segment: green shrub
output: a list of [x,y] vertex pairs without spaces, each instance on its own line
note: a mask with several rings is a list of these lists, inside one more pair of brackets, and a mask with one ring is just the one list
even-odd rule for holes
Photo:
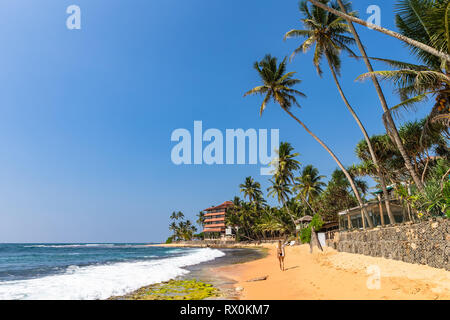
[[314,227],[314,230],[317,231],[321,229],[324,223],[324,222],[319,214],[315,214],[312,220],[308,226],[309,227],[304,228],[300,230],[300,240],[303,244],[308,243],[310,243],[311,239],[312,230],[311,227]]
[[173,241],[173,236],[169,236],[171,237],[168,237],[165,243],[168,244],[172,243]]
[[314,227],[314,230],[317,231],[321,229],[324,223],[324,222],[319,214],[315,214],[313,217],[312,222],[311,220],[310,226]]
[[202,231],[201,233],[195,234],[194,233],[193,238],[201,240],[204,240],[204,234]]
[[311,239],[311,230],[310,226],[307,227],[300,230],[300,239],[301,243],[305,244],[306,243],[310,243]]

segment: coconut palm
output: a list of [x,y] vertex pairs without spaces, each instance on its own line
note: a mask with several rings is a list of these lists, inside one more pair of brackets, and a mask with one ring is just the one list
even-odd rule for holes
[[253,203],[257,200],[261,198],[262,194],[260,183],[256,182],[255,182],[253,178],[249,176],[250,177],[246,177],[245,182],[239,186],[240,188],[240,192],[244,193],[244,197],[248,197],[249,201]]
[[293,79],[295,72],[290,72],[286,73],[286,57],[278,65],[277,58],[267,55],[259,62],[255,62],[254,67],[260,76],[262,81],[262,85],[256,87],[247,92],[244,96],[256,94],[260,94],[265,95],[260,110],[261,115],[271,99],[275,102],[307,131],[332,157],[345,174],[351,185],[359,204],[364,215],[366,212],[363,203],[355,184],[352,178],[340,161],[328,146],[321,140],[298,118],[292,113],[291,108],[294,105],[300,107],[295,95],[305,97],[305,95],[297,90],[291,88],[301,81],[298,79]]
[[327,185],[321,181],[325,176],[319,174],[319,170],[312,165],[307,165],[302,171],[300,176],[295,178],[296,184],[292,189],[302,195],[308,202],[316,198],[323,190],[323,188]]
[[261,216],[256,225],[255,229],[265,234],[269,234],[272,236],[276,235],[281,235],[289,231],[288,225],[278,216],[279,212],[276,208],[268,208]]
[[295,226],[295,219],[286,203],[289,199],[289,196],[291,193],[290,187],[294,180],[294,172],[300,168],[300,162],[295,159],[299,154],[297,153],[293,153],[294,150],[290,143],[286,142],[281,142],[279,148],[278,153],[278,157],[275,159],[277,168],[272,181],[274,185],[267,190],[270,190],[269,196],[277,196],[279,202],[283,204],[283,207],[291,218],[292,222],[293,222]]
[[[371,29],[385,34],[398,39],[408,44],[416,47],[420,49],[444,60],[450,63],[450,55],[444,52],[438,50],[430,46],[420,42],[398,33],[371,23],[369,23],[354,16],[347,14],[345,10],[340,11],[333,8],[327,6],[326,3],[329,1],[317,0],[307,0],[316,6],[328,11],[338,16],[346,19],[350,23],[357,23]],[[342,0],[338,0],[338,1],[341,6]]]
[[201,211],[197,214],[197,218],[196,222],[201,228],[204,224],[205,218],[205,213],[202,211]]
[[[383,118],[386,131],[393,139],[395,144],[404,160],[405,165],[419,190],[423,190],[423,185],[421,181],[411,165],[410,160],[402,143],[395,123],[383,92],[376,76],[372,74],[371,78],[378,96],[384,113]],[[366,66],[369,72],[373,72],[373,68],[365,49],[353,24],[355,22],[360,23],[361,20],[358,22],[352,16],[347,14],[346,6],[341,0],[337,0],[340,7],[341,11],[330,8],[325,5],[324,4],[314,0],[308,0],[315,5],[346,19],[358,47],[364,60]],[[420,47],[421,44],[414,40],[407,43]],[[400,35],[400,39],[408,38]],[[378,26],[371,25],[371,28]]]
[[300,168],[300,162],[294,158],[300,155],[297,153],[293,153],[294,149],[290,143],[286,142],[281,142],[278,151],[277,150],[278,155],[275,160],[277,169],[274,173],[275,179],[280,179],[286,183],[289,184],[293,183],[294,179],[294,172]]
[[180,220],[184,219],[184,215],[183,213],[179,211],[180,212],[174,212],[176,211],[172,212],[171,216],[170,217],[171,220]]
[[[285,209],[286,207],[286,203],[292,193],[290,189],[290,185],[285,181],[281,179],[274,178],[269,180],[272,184],[267,190],[268,190],[268,196],[272,197],[277,198],[278,202],[282,204]],[[286,209],[291,218],[291,219],[295,226],[295,220],[293,216],[291,214],[288,209]]]
[[[325,57],[340,95],[346,106],[356,122],[362,133],[368,145],[373,162],[377,171],[384,195],[387,211],[390,216],[392,216],[389,199],[384,176],[379,168],[378,162],[372,147],[368,133],[358,116],[350,104],[344,93],[338,78],[341,70],[341,62],[340,55],[343,50],[356,58],[356,54],[350,49],[349,45],[354,44],[355,40],[351,36],[350,28],[343,18],[337,16],[321,8],[313,6],[310,8],[305,0],[299,3],[299,9],[303,16],[301,20],[305,29],[302,30],[294,29],[285,34],[285,39],[295,37],[307,38],[294,52],[293,56],[302,51],[305,52],[313,46],[315,46],[313,62],[319,75],[322,76],[321,62]],[[322,0],[323,3],[327,3],[337,11],[340,6],[335,2],[331,2]],[[351,9],[348,4],[347,9]]]
[[[433,122],[442,122],[445,126],[445,132],[449,135],[448,128],[450,124],[450,63],[444,63],[437,57],[412,45],[411,51],[424,65],[419,65],[386,59],[379,59],[399,70],[369,72],[359,77],[363,79],[374,75],[383,80],[390,80],[395,84],[402,100],[401,103],[391,108],[391,110],[398,110],[402,108],[408,110],[412,108],[419,102],[427,100],[430,95],[436,97],[436,102],[431,112],[425,129],[429,131]],[[442,51],[450,53],[450,34],[448,26],[450,16],[450,1],[442,1],[438,2],[419,0],[401,0],[397,6],[396,24],[401,33],[437,48]]]

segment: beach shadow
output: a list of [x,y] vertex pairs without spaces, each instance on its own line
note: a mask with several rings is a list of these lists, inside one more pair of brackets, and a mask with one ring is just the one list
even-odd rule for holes
[[300,266],[292,266],[294,267],[285,268],[285,271],[292,269],[298,268]]

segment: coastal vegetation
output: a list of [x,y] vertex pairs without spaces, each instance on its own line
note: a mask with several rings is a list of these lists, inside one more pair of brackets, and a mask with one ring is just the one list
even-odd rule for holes
[[[260,183],[252,177],[247,177],[239,187],[243,199],[235,197],[226,217],[226,226],[233,228],[237,241],[259,241],[269,238],[280,237],[310,241],[312,230],[316,231],[326,222],[337,222],[339,212],[359,206],[363,228],[374,227],[372,219],[367,219],[368,215],[365,204],[373,200],[384,204],[390,225],[396,222],[391,209],[393,201],[408,209],[412,222],[435,217],[450,218],[450,152],[448,144],[450,136],[450,0],[397,0],[395,4],[397,32],[369,24],[359,18],[350,1],[338,0],[304,0],[299,3],[300,26],[287,32],[284,36],[284,40],[301,41],[289,59],[285,57],[279,59],[269,53],[253,64],[257,85],[246,92],[243,96],[262,95],[262,101],[258,109],[261,117],[270,104],[278,105],[284,111],[323,148],[336,163],[337,168],[330,177],[323,176],[313,164],[300,164],[300,155],[290,143],[282,142],[279,147],[277,159],[271,164],[276,166],[265,194]],[[303,107],[307,107],[307,94],[297,88],[301,83],[298,73],[289,69],[289,61],[302,59],[302,54],[313,49],[313,63],[320,78],[325,71],[321,65],[325,62],[345,107],[350,113],[361,132],[361,139],[355,147],[356,163],[344,164],[337,152],[337,147],[326,143],[326,138],[322,132],[315,133],[306,124],[307,120],[299,114],[301,97]],[[340,75],[347,69],[345,63],[363,63],[368,71],[358,76],[357,80],[371,80],[378,96],[381,109],[373,110],[374,119],[378,118],[386,131],[370,134],[357,114],[364,106],[351,104],[351,91],[343,88],[348,84],[341,82]],[[410,53],[410,61],[397,61],[386,57],[370,57],[353,23],[360,24],[404,42]],[[392,83],[400,102],[392,107],[388,106],[380,81]],[[427,108],[426,116],[419,120],[400,122],[401,116],[412,112],[418,108]],[[375,71],[372,65],[373,60],[387,65],[391,70]],[[297,221],[304,216],[313,216],[313,222],[305,226]],[[276,199],[277,205],[272,206],[267,203],[269,198]],[[349,54],[352,59],[342,60],[342,53]]]
[[172,221],[168,229],[174,233],[167,239],[166,243],[170,243],[174,241],[185,240],[191,240],[195,232],[197,232],[197,228],[194,226],[190,220],[186,219],[183,213],[179,211],[180,212],[173,212],[170,217],[171,221]]
[[[342,100],[360,129],[363,137],[354,150],[360,162],[345,167],[328,145],[311,132],[295,114],[294,106],[300,107],[296,97],[306,98],[306,94],[293,88],[301,82],[294,78],[296,71],[287,71],[287,58],[277,63],[277,58],[269,55],[253,65],[262,83],[244,95],[257,94],[264,95],[260,111],[261,116],[270,101],[275,102],[307,131],[329,153],[339,167],[325,184],[317,169],[310,165],[305,166],[300,175],[292,180],[294,173],[299,167],[298,161],[289,169],[283,167],[282,151],[286,144],[280,144],[279,168],[271,180],[268,196],[275,196],[281,206],[274,209],[263,205],[263,211],[252,209],[252,205],[240,202],[233,213],[245,221],[251,216],[252,234],[245,229],[245,237],[258,237],[258,232],[268,231],[279,234],[292,233],[294,227],[290,222],[304,215],[320,216],[326,221],[335,221],[337,212],[360,205],[362,215],[366,215],[363,204],[368,201],[368,184],[361,178],[371,178],[382,191],[385,205],[390,221],[395,221],[390,208],[390,200],[397,199],[414,210],[417,220],[434,216],[450,217],[449,196],[450,152],[448,146],[450,115],[449,103],[450,35],[449,29],[450,1],[406,0],[396,1],[396,24],[400,33],[381,28],[373,28],[407,43],[412,56],[418,63],[402,62],[384,58],[369,58],[353,23],[362,23],[349,1],[307,0],[299,2],[302,28],[289,30],[283,39],[298,38],[304,39],[292,54],[291,59],[314,48],[313,62],[319,76],[323,75],[322,60],[326,61]],[[381,118],[387,133],[370,136],[344,91],[339,79],[343,67],[340,55],[345,51],[358,63],[360,58],[353,48],[356,43],[369,72],[358,77],[359,80],[371,78],[379,97],[383,113]],[[431,110],[425,119],[404,123],[399,126],[393,119],[402,112],[411,112],[417,103],[423,108],[430,97],[435,97],[436,102],[431,104]],[[378,79],[393,82],[401,102],[389,109]],[[371,60],[381,61],[397,69],[385,71],[373,71]],[[311,239],[307,228],[300,233],[303,240]],[[393,195],[388,194],[387,185],[395,189]],[[254,212],[261,212],[259,222]],[[231,221],[240,221],[235,216]],[[371,219],[367,219],[370,228]]]

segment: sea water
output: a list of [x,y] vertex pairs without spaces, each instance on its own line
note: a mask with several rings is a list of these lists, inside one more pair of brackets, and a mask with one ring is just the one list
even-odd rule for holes
[[144,286],[169,280],[188,273],[185,267],[212,260],[225,255],[221,250],[207,248],[172,248],[152,247],[141,244],[0,244],[0,300],[14,299],[105,299],[112,296],[123,295]]

